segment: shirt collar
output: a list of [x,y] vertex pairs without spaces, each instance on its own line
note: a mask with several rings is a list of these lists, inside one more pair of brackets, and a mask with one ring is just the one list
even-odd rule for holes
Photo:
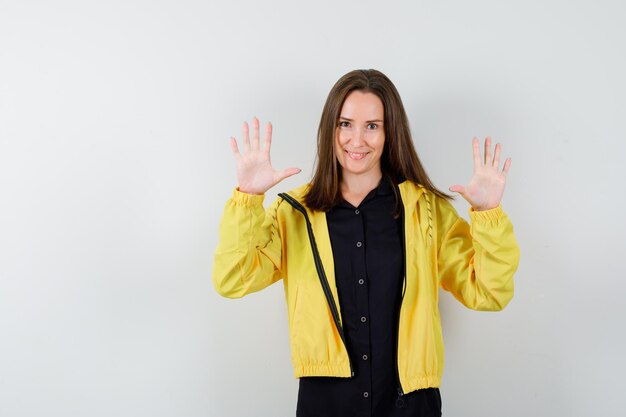
[[392,193],[392,188],[393,186],[390,178],[383,176],[379,184],[376,189],[378,195],[387,195],[391,193]]

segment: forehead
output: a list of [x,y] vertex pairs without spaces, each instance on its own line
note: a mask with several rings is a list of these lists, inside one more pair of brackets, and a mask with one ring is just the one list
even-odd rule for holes
[[341,109],[340,116],[341,117],[357,120],[361,119],[366,120],[382,120],[384,116],[384,107],[380,98],[373,93],[356,90],[350,93],[346,98]]

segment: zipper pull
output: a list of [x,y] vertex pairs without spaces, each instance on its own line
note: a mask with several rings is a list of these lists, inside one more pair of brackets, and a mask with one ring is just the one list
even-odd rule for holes
[[401,388],[399,386],[397,389],[398,397],[395,402],[396,407],[399,408],[404,408],[405,405],[404,394]]

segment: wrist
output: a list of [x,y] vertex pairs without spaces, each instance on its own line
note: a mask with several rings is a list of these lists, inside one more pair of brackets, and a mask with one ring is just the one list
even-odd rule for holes
[[264,192],[259,192],[256,190],[254,190],[243,188],[237,185],[236,190],[239,191],[239,192],[251,195],[263,195],[266,193]]
[[495,205],[497,206],[472,206],[472,210],[476,212],[486,211],[491,210],[498,207],[500,205]]

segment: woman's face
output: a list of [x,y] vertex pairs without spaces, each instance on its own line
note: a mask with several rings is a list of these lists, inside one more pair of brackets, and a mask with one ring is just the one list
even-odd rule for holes
[[335,136],[335,150],[338,161],[343,169],[343,174],[372,174],[379,175],[381,171],[380,159],[383,152],[385,139],[384,126],[384,107],[382,101],[373,93],[356,90],[349,94],[345,100],[341,110]]

